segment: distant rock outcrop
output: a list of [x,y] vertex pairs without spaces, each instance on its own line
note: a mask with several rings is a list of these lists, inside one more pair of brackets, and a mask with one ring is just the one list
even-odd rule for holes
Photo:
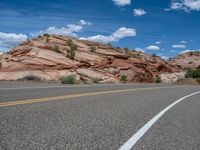
[[95,79],[98,79],[99,82],[108,83],[115,83],[120,82],[120,76],[125,75],[127,76],[127,82],[148,82],[146,83],[154,82],[157,77],[164,73],[171,73],[181,71],[175,66],[178,64],[174,63],[170,64],[157,56],[151,56],[146,54],[142,52],[132,51],[128,51],[124,49],[117,48],[107,45],[99,43],[88,41],[79,40],[74,38],[56,35],[43,35],[36,38],[23,43],[18,46],[14,48],[10,51],[0,56],[0,80],[17,80],[26,76],[33,75],[45,80],[59,80],[61,76],[75,75],[77,81],[81,83],[86,82],[91,82]]
[[174,65],[180,68],[181,69],[186,70],[187,68],[196,69],[199,65],[200,67],[200,51],[198,52],[190,52],[182,54],[176,57],[169,60],[168,63],[171,63],[169,64]]

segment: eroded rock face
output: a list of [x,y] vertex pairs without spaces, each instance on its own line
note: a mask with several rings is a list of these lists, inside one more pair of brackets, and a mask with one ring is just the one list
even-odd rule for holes
[[[40,36],[30,41],[25,42],[14,48],[6,54],[0,55],[0,80],[17,80],[26,76],[32,75],[37,76],[45,80],[59,80],[61,76],[65,76],[74,75],[78,81],[91,82],[95,79],[98,79],[99,82],[106,83],[115,83],[120,82],[120,75],[127,75],[127,82],[154,82],[156,77],[163,73],[168,73],[178,71],[178,68],[166,62],[159,57],[153,57],[141,52],[133,51],[126,52],[122,49],[116,48],[96,42],[84,41],[73,38],[62,36],[56,35],[52,35],[48,37],[44,36]],[[70,56],[70,46],[67,44],[70,39],[77,48],[75,51],[75,56],[73,57]]]
[[186,79],[185,78],[185,76],[186,72],[178,72],[180,73],[175,73],[161,74],[161,82],[164,83],[176,83],[180,80]]
[[185,53],[174,58],[169,60],[168,62],[173,65],[177,66],[182,69],[184,70],[188,68],[196,69],[199,65],[200,67],[200,51],[198,52],[193,52]]

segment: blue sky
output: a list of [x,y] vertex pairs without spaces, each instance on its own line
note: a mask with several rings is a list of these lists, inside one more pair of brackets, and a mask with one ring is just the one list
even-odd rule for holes
[[46,32],[62,34],[71,36],[75,36],[78,38],[94,40],[104,42],[111,42],[114,46],[126,47],[139,50],[141,49],[150,54],[155,53],[164,57],[171,57],[176,55],[183,51],[200,50],[200,0],[129,0],[0,0],[0,51],[6,51],[28,37],[32,37]]

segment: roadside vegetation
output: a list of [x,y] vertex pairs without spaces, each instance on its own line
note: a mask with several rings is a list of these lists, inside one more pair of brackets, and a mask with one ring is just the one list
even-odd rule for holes
[[67,49],[67,54],[68,52],[67,57],[68,57],[72,59],[74,59],[77,48],[77,46],[73,44],[73,42],[70,38],[67,42],[67,47],[68,45],[69,49]]
[[20,81],[41,81],[43,80],[39,77],[34,75],[27,75],[22,78],[18,79]]
[[124,48],[125,53],[127,56],[129,49],[128,48]]
[[157,57],[157,55],[156,54],[152,54],[152,57]]
[[99,80],[100,81],[98,78],[94,78],[92,81],[93,83],[98,84],[99,84]]
[[155,82],[157,83],[161,83],[161,81],[160,77],[156,77]]
[[48,44],[50,35],[46,33],[42,35],[47,38],[45,40]]
[[64,76],[60,77],[61,83],[64,84],[75,84],[76,82],[75,76],[74,75],[70,75],[68,76]]
[[108,46],[112,47],[114,46],[110,43],[107,43]]
[[125,75],[121,75],[120,77],[120,81],[124,83],[126,83],[127,79],[127,76]]
[[200,65],[198,68],[194,70],[189,68],[186,73],[185,77],[188,78],[192,78],[200,80]]
[[59,50],[59,46],[55,44],[53,50],[55,52],[59,53],[60,51]]
[[97,48],[98,47],[94,45],[90,47],[91,52],[96,52]]

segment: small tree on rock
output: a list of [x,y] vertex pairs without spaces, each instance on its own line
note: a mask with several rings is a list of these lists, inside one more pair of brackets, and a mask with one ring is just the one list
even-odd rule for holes
[[127,79],[127,76],[125,75],[121,75],[120,77],[120,81],[123,81],[121,82],[126,83]]

